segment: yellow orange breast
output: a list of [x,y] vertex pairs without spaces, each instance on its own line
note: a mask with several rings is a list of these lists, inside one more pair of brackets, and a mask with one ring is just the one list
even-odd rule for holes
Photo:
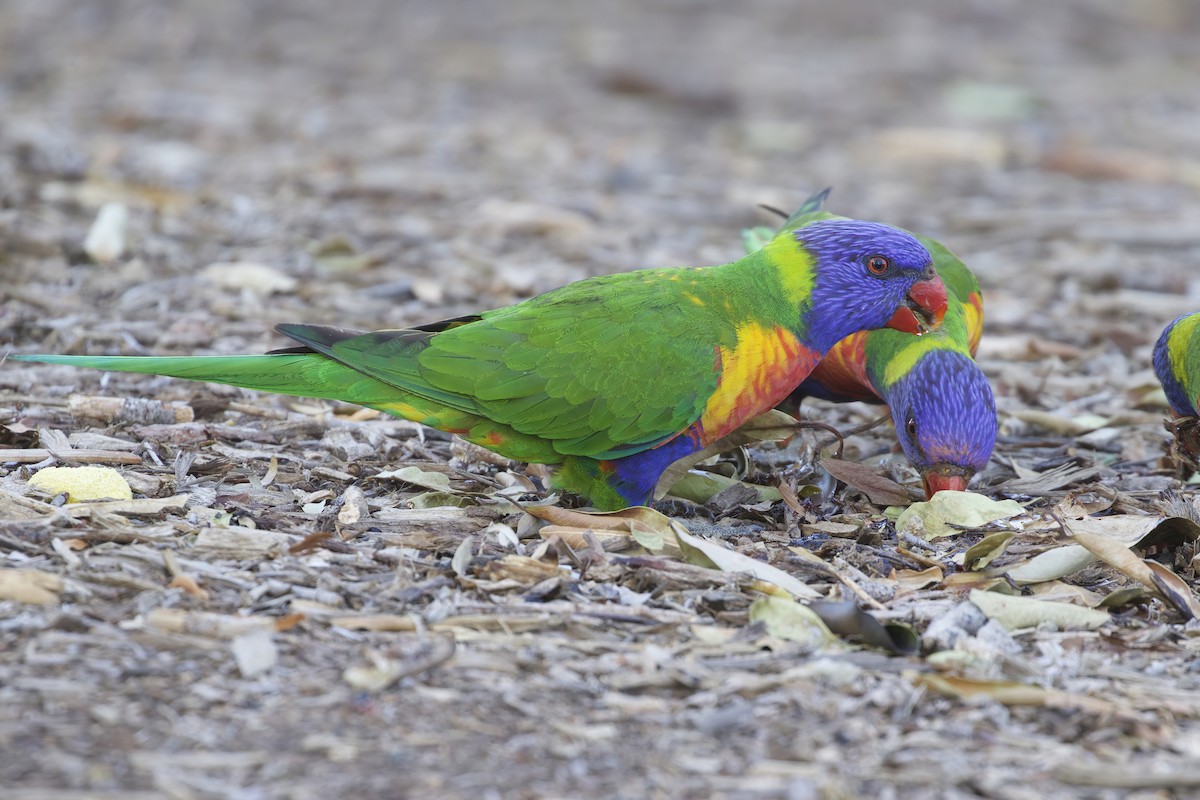
[[721,372],[718,387],[708,401],[701,418],[703,432],[702,443],[706,444],[731,432],[747,420],[772,408],[781,401],[802,381],[809,375],[820,359],[820,354],[803,345],[789,330],[764,326],[758,323],[748,323],[737,328],[737,344],[733,348],[718,347],[718,356]]

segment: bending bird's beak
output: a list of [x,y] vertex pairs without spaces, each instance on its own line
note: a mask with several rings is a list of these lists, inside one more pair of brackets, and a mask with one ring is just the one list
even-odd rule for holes
[[957,491],[966,491],[971,475],[958,470],[946,470],[944,471],[930,471],[922,474],[922,481],[927,500],[932,499],[933,495],[940,491],[952,490]]
[[897,310],[889,322],[888,327],[908,333],[918,335],[929,332],[941,324],[948,306],[946,287],[937,273],[930,269],[930,277],[918,281],[908,292],[905,305]]

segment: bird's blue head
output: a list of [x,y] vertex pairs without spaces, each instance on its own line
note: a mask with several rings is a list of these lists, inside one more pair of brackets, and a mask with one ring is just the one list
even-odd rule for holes
[[[1196,416],[1197,410],[1196,406],[1175,370],[1171,355],[1173,334],[1181,322],[1192,317],[1200,316],[1200,314],[1189,314],[1176,318],[1166,327],[1156,343],[1153,352],[1153,364],[1155,372],[1163,388],[1173,412],[1179,416]],[[1185,346],[1187,342],[1181,340],[1174,345],[1177,347]]]
[[909,461],[921,474],[927,497],[945,489],[965,490],[972,476],[986,466],[993,450],[998,428],[996,409],[990,384],[975,361],[963,353],[944,349],[933,349],[923,353],[909,370],[897,378],[887,390],[885,398],[892,411],[898,440]]
[[879,223],[834,218],[821,220],[794,230],[794,237],[815,259],[815,280],[806,316],[808,345],[824,353],[841,339],[859,330],[889,327],[915,334],[921,334],[939,325],[947,307],[946,288],[934,269],[931,254],[917,239],[905,231]]

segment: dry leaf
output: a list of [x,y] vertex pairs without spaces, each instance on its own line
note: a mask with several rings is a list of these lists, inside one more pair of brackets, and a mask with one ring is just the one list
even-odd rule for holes
[[691,534],[677,521],[672,520],[670,524],[686,560],[699,566],[714,567],[726,572],[745,572],[788,592],[797,597],[812,599],[823,597],[819,593],[798,579],[778,568],[727,548],[717,543]]
[[464,508],[478,504],[474,498],[446,491],[427,491],[404,500],[405,507],[416,509],[447,508],[447,507]]
[[856,538],[862,533],[865,526],[865,517],[864,520],[857,523],[826,521],[805,522],[800,525],[801,532],[806,535],[821,534],[839,538]]
[[442,492],[449,492],[451,488],[449,477],[441,472],[423,470],[415,466],[407,466],[396,470],[386,471],[375,474],[372,479],[393,479],[431,490]]
[[669,530],[670,519],[664,515],[645,506],[635,506],[613,512],[589,512],[563,508],[556,506],[523,506],[526,513],[553,524],[582,529],[624,531],[630,531],[629,520],[635,520],[653,529]]
[[1158,562],[1148,559],[1143,562],[1150,570],[1152,588],[1171,605],[1191,619],[1200,618],[1200,603],[1197,599],[1189,584],[1164,565]]
[[491,581],[511,580],[523,586],[529,586],[550,578],[561,577],[568,574],[568,570],[556,564],[522,555],[509,554],[486,564],[478,573],[484,578]]
[[750,622],[763,622],[769,635],[802,644],[807,652],[813,652],[829,647],[838,641],[817,614],[807,607],[787,598],[767,595],[757,598],[752,602],[749,611]]
[[898,587],[906,591],[915,591],[940,584],[943,579],[943,571],[941,567],[931,566],[923,570],[917,571],[907,569],[893,570],[890,578],[898,583]]
[[746,487],[755,492],[758,502],[777,502],[783,499],[778,488],[744,482],[716,473],[699,470],[689,470],[680,480],[674,483],[668,492],[669,495],[705,504],[722,491],[734,486]]
[[977,680],[969,678],[931,673],[906,672],[905,676],[915,684],[962,701],[988,700],[1014,706],[1040,706],[1081,710],[1108,716],[1116,714],[1126,718],[1136,717],[1131,709],[1126,709],[1113,703],[1084,695],[1043,688],[1038,686],[1007,681],[991,680]]
[[[591,544],[589,537],[601,546],[606,552],[627,553],[631,551],[648,553],[653,551],[645,550],[635,539],[630,531],[598,530],[556,525],[547,525],[538,529],[538,535],[548,542],[558,538],[576,552],[588,549]],[[663,541],[663,550],[654,553],[678,558],[681,552],[673,539],[669,542]]]
[[667,533],[659,528],[652,528],[637,520],[630,520],[630,535],[637,543],[651,552],[661,552],[665,546]]
[[1065,600],[1090,608],[1100,607],[1106,596],[1079,586],[1058,581],[1049,581],[1030,587],[1033,595],[1044,600]]
[[876,505],[889,506],[908,505],[920,496],[918,492],[912,491],[884,476],[876,469],[860,463],[831,457],[823,457],[820,464],[834,477],[861,491]]
[[991,522],[1015,516],[1024,512],[1024,508],[1016,501],[1008,500],[997,501],[976,493],[948,490],[936,493],[929,501],[914,503],[902,512],[896,521],[896,530],[911,532],[928,540],[958,534],[964,529],[976,528]]
[[975,589],[970,592],[970,601],[979,608],[989,618],[1011,631],[1026,628],[1032,628],[1044,623],[1052,624],[1060,630],[1073,629],[1095,629],[1109,622],[1110,617],[1108,613],[1069,603],[1054,602],[1034,598],[1008,595]]
[[969,570],[981,570],[1003,553],[1015,535],[1013,532],[998,532],[985,537],[966,551],[963,558],[964,567]]
[[[1188,519],[1181,517],[1152,517],[1141,515],[1115,515],[1100,517],[1067,518],[1066,514],[1061,514],[1070,524],[1072,531],[1079,530],[1114,541],[1127,548],[1171,547],[1194,541],[1200,536],[1200,526]],[[1093,563],[1099,557],[1081,544],[1070,544],[1053,548],[1022,562],[1008,567],[1004,572],[1014,581],[1025,584],[1058,579],[1071,574]]]
[[[606,550],[626,552],[634,545],[639,545],[652,553],[676,557],[682,555],[672,531],[670,518],[647,507],[632,507],[614,512],[584,512],[552,506],[526,506],[527,513],[552,523],[539,530],[539,535],[548,540],[554,535],[560,536],[572,549],[579,550],[588,548],[587,536],[592,535]],[[622,544],[622,539],[628,540],[628,545]]]
[[1055,580],[1077,572],[1095,561],[1097,557],[1081,545],[1068,545],[1056,547],[1038,554],[1032,558],[1007,568],[1004,573],[1017,583],[1026,584]]
[[1064,527],[1080,544],[1097,557],[1120,571],[1127,576],[1147,587],[1191,620],[1200,617],[1200,604],[1191,589],[1172,572],[1158,563],[1141,559],[1126,545],[1117,539],[1106,537],[1091,529],[1093,523],[1090,517],[1085,520],[1063,520]]

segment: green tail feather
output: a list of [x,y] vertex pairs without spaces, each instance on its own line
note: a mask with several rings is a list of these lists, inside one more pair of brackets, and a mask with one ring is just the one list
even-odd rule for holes
[[112,371],[159,375],[198,381],[205,381],[276,393],[313,398],[336,399],[372,407],[396,401],[399,392],[396,388],[322,355],[308,353],[271,355],[168,357],[35,355],[10,355],[12,360],[66,365]]
[[173,357],[34,355],[10,355],[12,360],[164,376],[197,381],[204,381],[287,395],[344,401],[372,408],[437,429],[459,434],[468,440],[494,450],[512,459],[542,463],[556,463],[563,458],[548,441],[518,432],[509,427],[377,379],[319,353],[286,353],[265,355]]

